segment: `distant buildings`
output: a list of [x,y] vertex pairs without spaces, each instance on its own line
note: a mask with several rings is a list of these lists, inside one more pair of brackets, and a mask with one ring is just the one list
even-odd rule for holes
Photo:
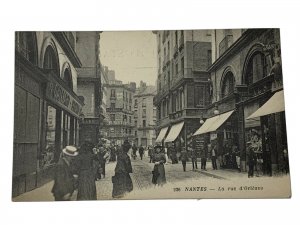
[[156,86],[148,86],[143,82],[141,80],[139,88],[136,91],[134,98],[134,105],[133,110],[134,110],[135,140],[136,145],[140,146],[141,145],[145,147],[151,145],[155,145],[156,133],[155,135],[156,119],[156,108],[153,103],[154,96],[156,95]]
[[115,79],[115,72],[112,70],[108,70],[108,84],[104,85],[107,91],[107,100],[106,98],[107,109],[106,110],[109,117],[109,120],[106,131],[107,133],[107,138],[112,141],[116,144],[120,145],[127,139],[132,142],[134,141],[134,129],[133,106],[133,96],[135,92],[136,88],[136,83],[124,84],[122,82]]

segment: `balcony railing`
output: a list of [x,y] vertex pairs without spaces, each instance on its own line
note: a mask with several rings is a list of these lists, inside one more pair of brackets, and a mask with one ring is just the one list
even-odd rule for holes
[[116,125],[131,126],[135,126],[133,125],[135,124],[124,121],[110,121],[109,120],[108,125]]
[[233,41],[233,36],[231,35],[226,35],[223,40],[219,43],[219,56],[220,56],[232,45]]

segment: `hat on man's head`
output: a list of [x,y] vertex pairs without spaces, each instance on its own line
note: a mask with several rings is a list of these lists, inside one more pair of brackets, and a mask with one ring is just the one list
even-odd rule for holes
[[78,155],[78,152],[76,147],[72,146],[66,146],[62,151],[63,153],[70,156],[74,156]]

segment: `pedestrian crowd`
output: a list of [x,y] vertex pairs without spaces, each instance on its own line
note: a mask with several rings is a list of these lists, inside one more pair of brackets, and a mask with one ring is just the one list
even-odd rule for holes
[[[122,146],[114,145],[114,143],[108,144],[102,141],[95,145],[88,141],[85,141],[81,146],[77,148],[74,146],[66,146],[62,151],[58,162],[56,163],[54,175],[54,183],[52,191],[55,201],[90,200],[97,200],[96,182],[106,177],[106,172],[105,168],[107,163],[116,162],[114,174],[111,178],[112,186],[112,198],[121,198],[133,190],[133,183],[130,175],[133,171],[131,163],[131,159],[136,160],[138,151],[141,161],[145,154],[145,149],[141,145],[138,149],[135,145],[131,145],[128,140],[125,140]],[[166,163],[166,157],[163,148],[160,146],[156,146],[154,150],[150,145],[148,148],[148,155],[150,159],[150,163],[154,163],[152,184],[160,186],[166,183],[164,164]]]
[[[101,141],[96,145],[86,141],[78,148],[71,146],[66,146],[62,151],[59,159],[56,165],[54,175],[54,184],[52,190],[53,195],[56,201],[85,200],[97,200],[96,182],[106,177],[106,164],[112,162],[116,162],[115,173],[111,178],[112,186],[112,198],[121,198],[133,190],[133,183],[130,175],[133,171],[131,160],[137,160],[137,152],[141,161],[145,154],[145,149],[142,145],[138,147],[135,144],[131,145],[128,140],[125,140],[121,147],[112,143],[106,141]],[[187,172],[187,162],[191,158],[193,172],[198,170],[198,158],[200,158],[201,170],[206,170],[206,162],[210,155],[213,170],[220,168],[228,168],[240,170],[240,161],[238,147],[234,144],[226,154],[220,155],[217,142],[212,142],[206,145],[200,145],[194,142],[186,148],[174,143],[168,143],[165,147],[159,144],[153,147],[149,145],[146,149],[148,153],[149,163],[153,163],[152,178],[152,184],[156,186],[162,186],[166,183],[165,166],[170,158],[171,164],[177,164],[181,160],[183,171]],[[248,178],[254,177],[254,172],[256,172],[256,176],[260,176],[260,171],[262,171],[263,163],[260,152],[249,142],[247,142],[247,151]],[[289,172],[288,152],[286,145],[283,150],[283,157],[284,165],[282,169],[285,173]],[[225,144],[224,149],[229,147]],[[202,146],[199,152],[199,146]]]

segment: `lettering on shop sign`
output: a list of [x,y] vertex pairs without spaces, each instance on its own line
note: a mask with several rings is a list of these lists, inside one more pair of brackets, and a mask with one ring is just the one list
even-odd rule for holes
[[79,116],[81,111],[81,105],[65,90],[58,84],[53,82],[49,82],[47,85],[46,93],[46,97],[50,100],[62,107],[71,113]]

